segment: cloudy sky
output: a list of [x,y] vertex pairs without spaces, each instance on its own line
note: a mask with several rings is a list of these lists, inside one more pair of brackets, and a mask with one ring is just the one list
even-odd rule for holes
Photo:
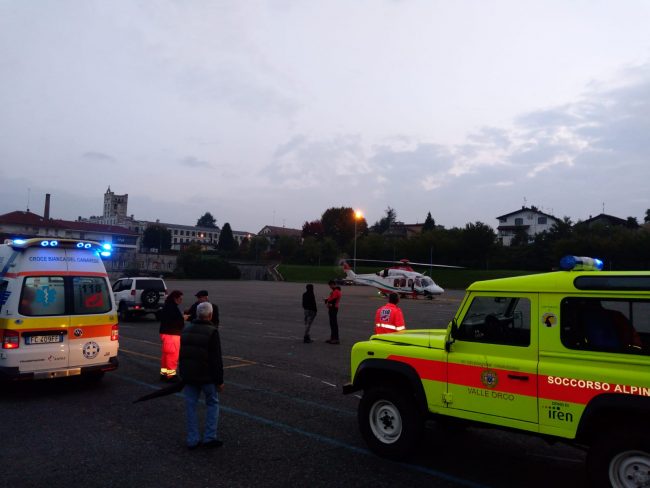
[[391,206],[406,223],[422,222],[430,210],[437,223],[450,227],[480,220],[496,228],[495,217],[532,204],[553,215],[584,219],[602,212],[641,220],[650,205],[650,2],[643,0],[446,1],[422,0],[235,1],[201,0],[0,0],[0,213],[28,208],[42,214],[45,193],[52,193],[52,216],[66,219],[101,214],[105,189],[129,194],[129,212],[137,218],[193,225],[206,210],[235,229],[255,232],[268,223],[298,228],[334,205],[362,209],[371,225]]

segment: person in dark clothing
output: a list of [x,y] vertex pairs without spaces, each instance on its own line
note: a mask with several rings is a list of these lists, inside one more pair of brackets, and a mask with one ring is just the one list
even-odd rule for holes
[[302,296],[302,306],[304,310],[304,316],[305,330],[303,343],[309,343],[313,342],[310,337],[310,329],[317,312],[316,300],[315,297],[312,284],[306,284],[306,292]]
[[180,345],[180,336],[184,326],[187,316],[184,316],[180,308],[183,296],[182,292],[175,290],[168,295],[162,308],[159,314],[160,324],[159,332],[162,343],[160,375],[160,379],[164,381],[174,381],[178,379],[176,373],[178,361]]
[[334,280],[330,280],[328,284],[329,284],[331,291],[325,302],[328,308],[329,321],[331,332],[330,340],[324,341],[330,344],[340,344],[339,337],[339,331],[337,318],[340,300],[342,295],[341,293],[341,289]]
[[[196,310],[197,306],[201,303],[210,303],[208,298],[208,294],[207,290],[201,290],[195,294],[197,301],[185,312],[189,317],[188,321],[193,321],[197,319]],[[211,303],[213,312],[212,317],[212,322],[214,326],[219,326],[219,312],[218,308],[215,304]]]
[[[212,322],[212,307],[209,302],[198,304],[196,311],[198,317],[182,331],[181,338],[181,344],[179,362],[179,373],[185,385],[184,392],[186,407],[187,431],[187,447],[192,450],[201,445],[205,447],[219,447],[224,443],[217,437],[217,431],[219,412],[219,393],[224,390],[223,373],[223,364],[220,340],[218,329]],[[202,391],[204,395],[207,408],[203,440],[201,444],[198,424],[197,405]]]

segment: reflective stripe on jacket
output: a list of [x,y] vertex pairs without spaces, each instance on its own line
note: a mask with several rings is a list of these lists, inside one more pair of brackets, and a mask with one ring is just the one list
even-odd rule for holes
[[375,334],[390,333],[399,331],[405,329],[405,323],[402,311],[396,304],[389,303],[377,309],[375,316]]

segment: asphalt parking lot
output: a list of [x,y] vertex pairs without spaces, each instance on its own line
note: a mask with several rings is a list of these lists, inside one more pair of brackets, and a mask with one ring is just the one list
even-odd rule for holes
[[[339,317],[342,345],[331,345],[324,342],[329,336],[326,310],[322,304],[312,329],[313,344],[303,344],[301,297],[305,285],[292,283],[167,281],[168,288],[184,291],[184,306],[191,305],[195,291],[206,288],[220,309],[226,387],[221,396],[220,436],[224,442],[222,449],[187,451],[184,445],[184,403],[179,394],[133,405],[135,399],[162,386],[158,379],[160,342],[157,322],[151,317],[120,324],[120,367],[97,385],[73,378],[6,386],[1,397],[0,456],[3,468],[0,485],[10,487],[105,486],[208,487],[294,486],[443,487],[584,486],[584,453],[562,444],[551,445],[529,436],[490,429],[446,430],[434,424],[429,429],[420,449],[407,464],[383,460],[368,451],[358,431],[356,417],[358,395],[343,396],[340,388],[349,378],[349,351],[354,342],[370,336],[375,309],[384,302],[371,287],[344,287]],[[435,300],[402,300],[408,328],[446,326],[464,293],[451,290]],[[319,305],[329,290],[325,285],[314,286]]]

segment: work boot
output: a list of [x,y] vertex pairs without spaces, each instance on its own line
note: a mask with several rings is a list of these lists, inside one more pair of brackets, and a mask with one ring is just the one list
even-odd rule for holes
[[303,342],[306,343],[311,343],[314,341],[312,340],[311,340],[310,336],[306,335],[308,336],[304,336]]

